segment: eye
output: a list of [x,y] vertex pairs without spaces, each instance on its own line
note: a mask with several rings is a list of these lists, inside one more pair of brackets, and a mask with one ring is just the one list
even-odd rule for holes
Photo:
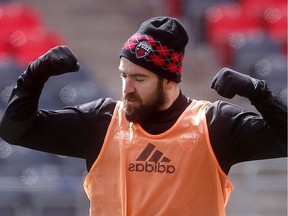
[[123,73],[121,73],[120,76],[122,79],[126,79],[127,77],[127,75]]
[[146,80],[142,77],[138,76],[136,76],[135,79],[137,82],[142,82]]

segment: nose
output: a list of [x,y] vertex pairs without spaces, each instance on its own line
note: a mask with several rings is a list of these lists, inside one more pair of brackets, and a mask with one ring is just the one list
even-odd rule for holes
[[135,88],[134,83],[132,78],[128,77],[124,79],[122,79],[122,85],[123,93],[126,94],[132,93],[135,92]]

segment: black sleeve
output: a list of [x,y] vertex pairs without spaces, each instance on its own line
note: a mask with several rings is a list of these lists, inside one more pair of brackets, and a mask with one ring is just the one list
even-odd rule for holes
[[285,157],[287,156],[287,109],[285,105],[271,94],[272,93],[268,90],[264,92],[266,94],[262,101],[255,106],[262,115],[252,112],[248,112],[237,106],[226,102],[220,101],[211,104],[206,111],[206,115],[211,143],[213,149],[220,165],[224,172],[228,173],[232,165],[241,162],[255,160]]
[[[18,80],[16,86],[13,91],[7,108],[2,118],[0,128],[0,136],[8,143],[46,152],[87,159],[89,150],[87,146],[91,147],[93,142],[94,147],[101,149],[102,144],[99,147],[94,143],[95,139],[102,139],[102,135],[105,133],[112,115],[115,102],[111,99],[99,99],[89,103],[73,107],[67,107],[63,109],[51,111],[47,110],[38,110],[38,103],[42,88],[30,88],[30,81],[24,73]],[[106,117],[105,122],[101,122],[104,114]],[[101,128],[101,132],[96,128]]]

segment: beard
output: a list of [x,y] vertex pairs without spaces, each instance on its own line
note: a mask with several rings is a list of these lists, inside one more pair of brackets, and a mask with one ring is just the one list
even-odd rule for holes
[[[145,102],[141,99],[137,93],[130,93],[125,95],[122,100],[124,101],[124,113],[127,120],[134,123],[139,123],[143,122],[153,114],[154,112],[159,110],[161,106],[165,103],[165,95],[163,89],[163,79],[159,78],[155,92],[154,92],[149,96]],[[127,104],[125,99],[131,99],[136,100],[140,103],[139,104],[138,106],[132,106],[128,104]]]

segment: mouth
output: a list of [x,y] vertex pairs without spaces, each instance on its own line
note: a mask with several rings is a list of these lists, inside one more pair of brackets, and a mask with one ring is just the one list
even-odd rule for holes
[[132,103],[139,101],[138,100],[138,98],[133,95],[128,94],[128,95],[125,96],[125,102]]
[[125,99],[124,101],[127,108],[130,107],[130,108],[134,107],[135,108],[139,106],[140,102],[138,98],[132,95],[126,95],[124,99]]
[[136,99],[130,98],[126,98],[125,101],[126,105],[130,106],[137,103],[138,101]]

